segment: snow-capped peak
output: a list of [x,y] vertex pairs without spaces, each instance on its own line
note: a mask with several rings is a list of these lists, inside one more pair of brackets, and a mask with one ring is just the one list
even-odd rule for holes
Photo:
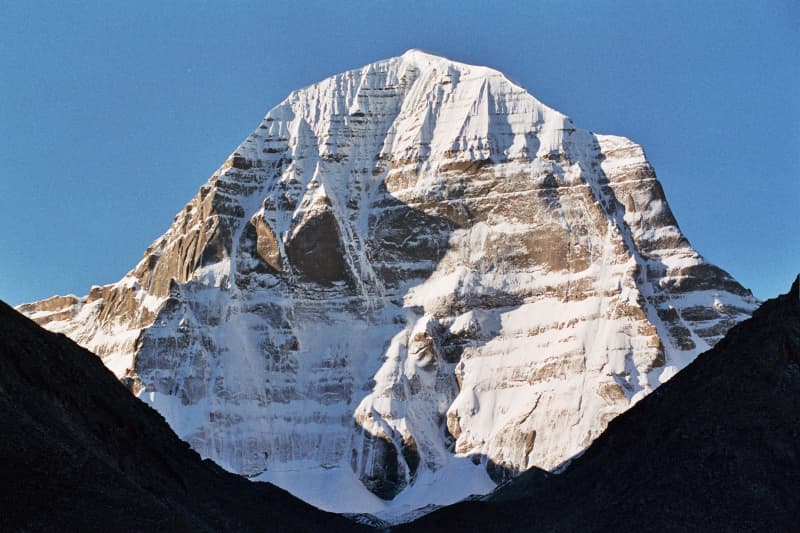
[[566,116],[549,108],[499,72],[414,50],[336,75],[294,92],[272,110],[192,199],[121,283],[92,289],[87,298],[42,301],[22,310],[91,348],[199,452],[235,472],[275,482],[321,508],[343,512],[373,512],[392,518],[426,505],[451,503],[529,467],[553,469],[586,447],[613,418],[679,370],[755,308],[755,299],[724,271],[704,261],[680,232],[642,148],[629,140],[576,129]]

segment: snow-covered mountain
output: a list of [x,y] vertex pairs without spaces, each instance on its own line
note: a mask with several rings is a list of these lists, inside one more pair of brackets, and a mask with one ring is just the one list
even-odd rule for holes
[[681,233],[641,147],[628,139],[584,131],[497,71],[414,51],[347,72],[297,91],[272,110],[184,208],[133,269],[116,284],[92,288],[87,297],[57,297],[19,307],[29,316],[91,349],[144,400],[160,411],[176,432],[202,454],[233,471],[272,482],[327,510],[370,513],[391,517],[428,504],[443,504],[492,489],[497,481],[533,466],[553,470],[586,447],[611,420],[706,350],[756,307],[755,299],[724,271],[704,260]]

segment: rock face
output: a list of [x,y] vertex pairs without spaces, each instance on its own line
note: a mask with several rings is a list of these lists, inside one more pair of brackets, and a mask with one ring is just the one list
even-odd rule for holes
[[675,378],[610,423],[606,431],[558,476],[532,468],[481,501],[464,502],[435,512],[399,530],[420,531],[796,531],[800,507],[800,343],[800,277],[788,293],[764,303],[750,319],[734,327],[714,348],[704,353]]
[[337,511],[382,512],[391,498],[410,508],[490,490],[496,481],[535,466],[550,471],[590,444],[610,421],[718,341],[730,327],[753,312],[756,300],[723,270],[706,262],[682,235],[642,148],[628,139],[578,130],[569,118],[548,107],[498,72],[410,50],[404,55],[340,74],[295,92],[273,109],[176,217],[168,231],[147,249],[140,263],[117,284],[93,288],[88,297],[48,300],[20,307],[23,312],[95,351],[143,399],[151,403],[197,451],[235,472],[274,481],[318,505]]

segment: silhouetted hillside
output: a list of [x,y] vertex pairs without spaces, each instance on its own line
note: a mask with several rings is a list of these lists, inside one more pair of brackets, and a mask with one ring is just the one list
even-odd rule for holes
[[47,332],[0,301],[0,488],[0,531],[28,530],[85,531],[89,530],[156,531],[235,531],[270,530],[325,531],[357,528],[355,524],[339,516],[321,511],[268,484],[252,482],[224,471],[210,461],[204,461],[172,432],[161,416],[129,393],[94,355],[62,336]]

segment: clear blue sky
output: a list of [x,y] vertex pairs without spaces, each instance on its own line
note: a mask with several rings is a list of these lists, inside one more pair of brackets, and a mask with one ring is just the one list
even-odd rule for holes
[[269,110],[293,90],[343,70],[419,48],[464,62],[488,65],[505,72],[542,101],[572,117],[579,128],[628,136],[644,146],[683,230],[700,253],[727,270],[762,299],[786,290],[800,268],[800,4],[796,0],[748,1],[679,1],[379,2],[161,2],[149,1],[45,2],[0,0],[0,298],[14,304],[64,293],[86,294],[92,284],[114,283],[137,262],[145,248],[168,227],[174,215]]

